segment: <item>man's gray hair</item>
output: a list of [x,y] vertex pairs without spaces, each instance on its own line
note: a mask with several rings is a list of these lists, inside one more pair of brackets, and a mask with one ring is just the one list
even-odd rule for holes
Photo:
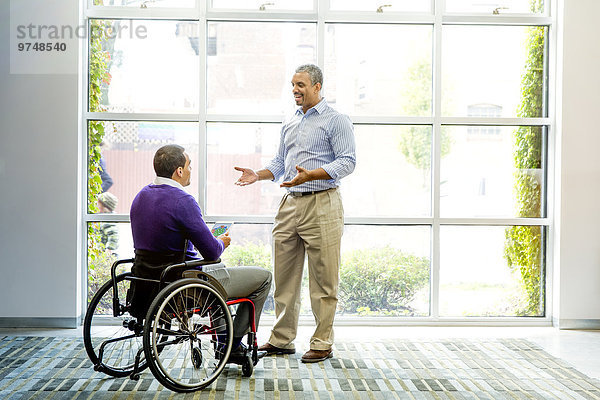
[[323,75],[321,69],[317,65],[311,64],[305,64],[298,67],[295,72],[297,73],[306,72],[309,76],[311,80],[311,84],[314,86],[316,83],[320,83],[323,87]]

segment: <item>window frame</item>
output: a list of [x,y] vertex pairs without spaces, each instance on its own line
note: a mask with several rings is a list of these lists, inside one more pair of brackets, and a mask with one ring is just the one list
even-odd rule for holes
[[[556,27],[557,1],[546,0],[544,15],[504,14],[497,15],[445,13],[445,0],[432,0],[431,13],[377,12],[345,12],[329,10],[329,0],[314,0],[313,12],[271,10],[261,11],[212,9],[210,0],[196,0],[195,8],[160,8],[102,7],[90,5],[92,0],[82,0],[81,24],[86,24],[93,18],[120,19],[164,19],[196,21],[201,35],[199,42],[199,69],[200,89],[198,114],[105,113],[88,111],[88,70],[89,42],[84,38],[80,44],[80,146],[79,199],[81,219],[79,260],[82,269],[81,290],[82,311],[87,309],[87,224],[91,222],[129,222],[128,214],[89,214],[87,207],[87,179],[88,135],[87,124],[89,120],[138,121],[181,121],[198,123],[199,151],[197,165],[206,166],[207,158],[206,139],[208,122],[244,122],[281,123],[281,115],[234,115],[208,114],[206,110],[207,26],[210,21],[308,22],[317,24],[317,65],[324,65],[325,24],[334,23],[417,24],[429,24],[433,25],[432,72],[432,115],[427,117],[363,116],[350,116],[355,125],[426,125],[432,127],[431,202],[431,217],[345,217],[345,225],[426,225],[431,227],[430,314],[426,317],[340,317],[335,323],[361,325],[383,324],[388,325],[498,325],[551,326],[553,313],[552,301],[553,297],[554,192],[555,166],[554,153],[556,136],[555,105],[557,38]],[[541,126],[547,128],[546,159],[545,218],[440,218],[440,144],[442,127],[450,125],[473,126]],[[476,25],[490,25],[547,26],[546,53],[546,116],[539,118],[518,118],[442,117],[441,84],[442,27],[446,25]],[[542,249],[545,268],[545,315],[541,317],[484,317],[452,318],[439,316],[440,227],[445,225],[477,226],[484,225],[531,225],[544,227],[547,233]],[[273,224],[274,216],[229,216],[207,214],[207,223],[225,219],[243,223]],[[206,204],[206,167],[200,177],[198,197],[200,206],[204,211]]]

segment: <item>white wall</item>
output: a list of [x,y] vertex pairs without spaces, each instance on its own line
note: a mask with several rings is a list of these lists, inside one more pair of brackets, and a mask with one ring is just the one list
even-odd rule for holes
[[597,20],[600,13],[600,2],[596,0],[565,0],[559,22],[563,41],[558,45],[564,56],[558,62],[558,79],[562,81],[559,89],[557,110],[559,137],[558,154],[561,171],[556,173],[559,178],[556,223],[557,243],[555,263],[555,300],[554,319],[559,321],[560,328],[571,328],[600,327],[600,237],[598,225],[600,221],[600,71],[600,25]]
[[[22,75],[10,74],[10,1],[0,0],[0,326],[32,325],[41,326],[55,325],[75,327],[81,306],[76,297],[80,281],[77,264],[78,238],[77,230],[78,106],[78,75]],[[55,9],[56,3],[50,4],[55,11],[74,26],[78,25],[78,0],[65,0],[58,3],[60,7]],[[79,63],[75,54],[71,63]]]

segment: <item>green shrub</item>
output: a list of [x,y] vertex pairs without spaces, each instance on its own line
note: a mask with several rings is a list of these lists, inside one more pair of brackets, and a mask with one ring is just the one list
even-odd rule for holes
[[381,248],[351,251],[343,255],[340,273],[340,284],[339,307],[342,312],[355,313],[370,315],[375,314],[382,315],[413,315],[414,311],[409,305],[414,298],[417,292],[429,283],[430,269],[430,263],[428,258],[405,254],[398,250],[388,246]]

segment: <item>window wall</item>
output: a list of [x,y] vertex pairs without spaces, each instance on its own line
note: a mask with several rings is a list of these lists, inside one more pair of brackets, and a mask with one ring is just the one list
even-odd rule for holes
[[[548,149],[553,137],[552,93],[553,19],[548,0],[482,1],[474,0],[364,1],[325,1],[157,0],[150,2],[122,0],[90,0],[84,15],[90,32],[86,48],[84,111],[88,179],[86,219],[89,291],[101,280],[112,259],[133,256],[128,213],[135,194],[153,179],[152,157],[157,148],[168,143],[182,144],[192,159],[193,175],[188,191],[198,200],[207,222],[233,220],[232,244],[221,257],[230,265],[259,265],[272,270],[271,231],[274,215],[284,190],[276,183],[264,182],[238,188],[234,165],[260,169],[273,157],[278,146],[281,121],[295,111],[290,81],[297,65],[316,62],[324,71],[323,95],[329,104],[351,117],[355,128],[357,167],[341,184],[345,215],[338,316],[364,322],[383,317],[386,321],[507,321],[529,323],[549,321],[546,242],[551,225],[548,216],[550,184]],[[117,200],[113,210],[105,208],[97,199],[106,190]],[[114,249],[105,233],[107,224],[119,235]],[[307,281],[302,312],[310,314]],[[264,312],[273,313],[273,305],[268,301]]]

